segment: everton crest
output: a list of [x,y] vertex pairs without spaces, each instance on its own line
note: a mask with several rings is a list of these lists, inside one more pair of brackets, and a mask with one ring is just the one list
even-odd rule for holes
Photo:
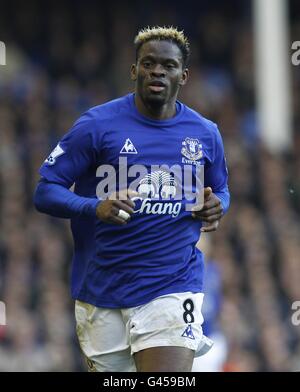
[[203,156],[202,144],[200,143],[198,139],[188,138],[186,138],[182,143],[182,147],[181,152],[183,156],[190,160],[195,161],[196,161],[202,158]]

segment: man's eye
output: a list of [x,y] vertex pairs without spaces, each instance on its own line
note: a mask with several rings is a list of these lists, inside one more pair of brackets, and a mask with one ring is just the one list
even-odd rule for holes
[[150,68],[152,64],[151,62],[144,62],[143,64],[145,68]]
[[171,69],[175,68],[175,65],[172,63],[168,63],[166,66],[167,69]]

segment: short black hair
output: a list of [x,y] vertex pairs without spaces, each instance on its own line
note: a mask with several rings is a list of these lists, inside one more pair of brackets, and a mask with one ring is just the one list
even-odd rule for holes
[[137,60],[139,51],[142,45],[147,42],[153,40],[163,40],[172,42],[176,44],[179,48],[181,50],[183,62],[183,67],[187,67],[190,56],[190,45],[188,40],[183,31],[180,31],[176,28],[171,26],[165,27],[153,26],[155,27],[149,27],[141,29],[138,33],[134,40],[134,44],[136,49],[136,62]]

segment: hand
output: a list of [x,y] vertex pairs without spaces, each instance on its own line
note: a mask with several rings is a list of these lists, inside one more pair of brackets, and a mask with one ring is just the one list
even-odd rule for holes
[[[106,223],[120,225],[125,225],[130,220],[130,216],[134,213],[135,204],[130,198],[138,195],[138,193],[129,189],[126,189],[121,191],[113,193],[110,198],[105,200],[98,204],[96,211],[96,216],[102,221]],[[125,211],[124,216],[126,215],[125,213],[129,214],[128,219],[126,217],[118,216],[120,210]]]
[[204,188],[204,202],[203,206],[201,210],[197,211],[197,207],[193,207],[192,217],[209,223],[210,224],[201,227],[201,232],[209,232],[217,230],[220,220],[223,214],[223,210],[221,202],[219,198],[213,193],[211,187],[206,187],[208,188]]

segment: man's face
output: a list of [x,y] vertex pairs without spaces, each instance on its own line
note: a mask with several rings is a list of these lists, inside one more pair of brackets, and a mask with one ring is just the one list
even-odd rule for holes
[[137,64],[133,64],[131,70],[131,76],[132,80],[136,81],[136,91],[143,101],[150,104],[159,106],[175,100],[177,96],[180,86],[186,83],[188,75],[188,69],[183,69],[182,56],[181,51],[177,45],[169,41],[161,41],[153,40],[144,43],[140,49],[137,61]]

